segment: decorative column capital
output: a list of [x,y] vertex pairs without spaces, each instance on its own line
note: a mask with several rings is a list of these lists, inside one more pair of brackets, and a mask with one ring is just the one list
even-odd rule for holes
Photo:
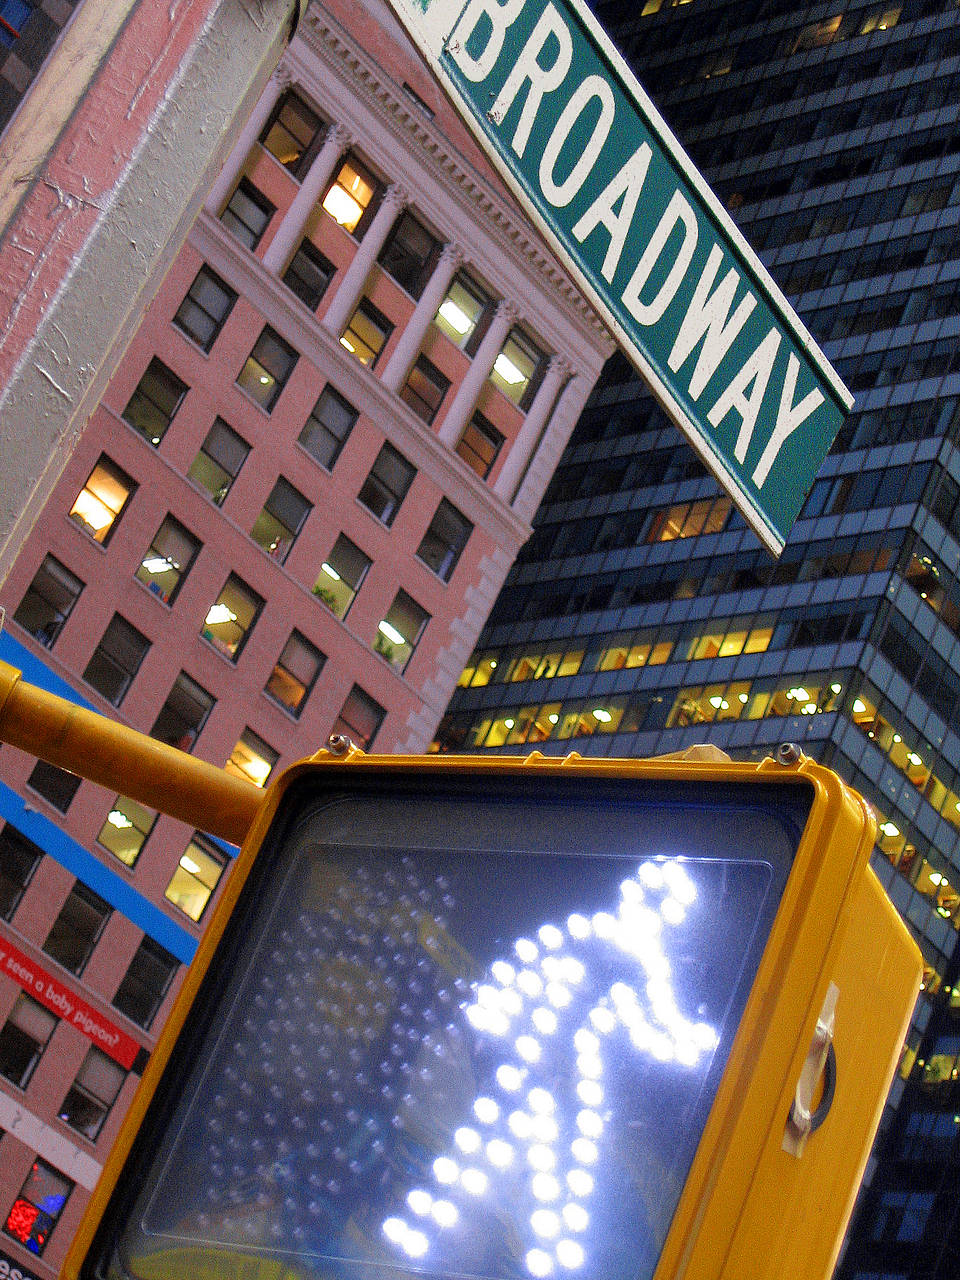
[[554,354],[549,361],[548,370],[549,374],[554,374],[562,380],[568,379],[574,373],[574,367],[572,361],[567,357],[561,354]]
[[335,144],[341,152],[346,150],[354,143],[354,137],[347,127],[339,123],[332,125],[328,130],[324,142],[326,143],[331,142]]
[[281,65],[276,68],[271,76],[271,80],[276,86],[280,92],[286,91],[293,86],[295,78],[293,72],[286,65]]
[[406,189],[399,183],[393,183],[388,186],[382,200],[382,206],[398,212],[410,203],[410,196]]
[[440,263],[455,270],[461,266],[466,256],[465,250],[457,242],[451,241],[444,245],[440,255]]
[[520,308],[518,304],[511,299],[503,299],[498,303],[495,314],[496,318],[504,321],[509,325],[514,324],[520,317]]

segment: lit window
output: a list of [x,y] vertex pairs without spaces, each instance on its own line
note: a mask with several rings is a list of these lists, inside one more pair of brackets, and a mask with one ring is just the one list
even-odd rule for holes
[[5,1233],[15,1239],[28,1251],[38,1256],[42,1255],[52,1231],[75,1184],[38,1158],[35,1162],[8,1214],[4,1227]]
[[81,779],[74,774],[44,761],[38,760],[27,779],[27,785],[35,791],[60,812],[66,813],[81,783]]
[[391,526],[416,474],[416,470],[392,445],[384,443],[358,495],[358,500],[377,518],[387,526]]
[[101,935],[112,910],[109,904],[80,881],[76,881],[48,934],[42,949],[51,958],[75,975],[80,974]]
[[346,329],[340,338],[340,344],[363,364],[372,368],[386,344],[394,327],[392,323],[365,296],[360,301]]
[[43,851],[8,822],[0,830],[0,914],[6,921],[11,919],[42,857]]
[[133,680],[150,646],[148,639],[116,612],[83,672],[83,679],[115,706],[119,705]]
[[312,504],[292,485],[284,477],[279,477],[251,531],[251,538],[263,549],[282,564],[312,509]]
[[185,527],[169,515],[163,521],[137,571],[135,576],[165,603],[172,604],[200,549],[200,543]]
[[97,837],[99,843],[127,866],[133,866],[157,820],[157,814],[129,797],[118,794]]
[[524,409],[528,408],[535,392],[545,365],[545,356],[520,329],[515,328],[510,333],[495,361],[490,380],[510,399]]
[[179,962],[158,943],[145,935],[133,957],[111,1003],[120,1012],[144,1029],[148,1029],[179,967]]
[[325,662],[325,656],[298,631],[294,630],[288,640],[265,687],[265,693],[294,716],[298,717]]
[[474,526],[454,505],[443,498],[415,554],[444,581],[449,581]]
[[191,840],[179,861],[178,865],[165,890],[165,897],[194,921],[199,921],[218,883],[226,864],[226,857],[198,835]]
[[236,300],[237,294],[207,266],[202,266],[174,317],[174,323],[206,352],[210,351]]
[[249,395],[268,412],[272,410],[298,361],[299,356],[295,349],[286,342],[269,326],[265,326],[256,344],[237,378],[237,385]]
[[326,192],[322,202],[323,209],[349,232],[362,235],[375,208],[382,186],[373,175],[352,153],[346,158],[333,182]]
[[298,439],[300,443],[315,460],[328,470],[333,467],[358,417],[358,411],[329,384],[322,392]]
[[220,216],[220,220],[238,240],[252,250],[256,248],[266,229],[275,210],[275,206],[246,178],[241,178],[240,182]]
[[482,478],[486,478],[492,469],[506,438],[480,413],[476,412],[464,430],[456,447],[457,454]]
[[310,166],[322,137],[323,124],[321,118],[294,91],[290,90],[281,96],[274,108],[260,137],[261,145],[297,178],[302,178]]
[[409,661],[430,619],[430,615],[405,592],[400,589],[385,617],[378,624],[374,645],[375,650],[389,662],[397,671],[402,672]]
[[189,388],[185,383],[157,358],[153,358],[123,412],[124,420],[154,446],[159,445]]
[[466,351],[469,356],[474,354],[488,326],[494,310],[493,299],[467,275],[461,272],[457,274],[450,286],[435,318],[436,325],[451,341]]
[[359,686],[355,684],[347,698],[331,730],[331,735],[342,735],[347,737],[357,746],[366,751],[370,749],[375,736],[382,724],[387,711]]
[[426,357],[421,354],[417,358],[409,373],[406,381],[400,392],[400,398],[407,404],[427,423],[433,422],[450,384],[450,380]]
[[238,660],[246,641],[264,603],[263,599],[236,575],[231,573],[220,593],[207,612],[200,634],[234,663]]
[[0,1075],[20,1089],[25,1089],[58,1022],[57,1016],[45,1008],[24,992],[20,992],[6,1021],[0,1029]]
[[47,554],[14,614],[14,620],[45,647],[50,648],[59,636],[64,624],[85,585],[53,556]]
[[90,1140],[95,1140],[126,1079],[126,1071],[95,1046],[90,1048],[58,1112],[58,1118]]
[[336,271],[335,265],[328,259],[308,240],[304,240],[284,273],[283,282],[311,311],[316,309],[323,297]]
[[441,247],[440,243],[412,213],[406,211],[401,213],[390,232],[377,261],[405,291],[415,298],[419,298],[435,266]]
[[222,419],[217,416],[188,472],[188,477],[206,490],[216,505],[221,506],[251,447]]
[[891,28],[898,23],[902,11],[901,7],[890,7],[884,6],[872,11],[864,20],[859,30],[859,34],[868,34],[874,31],[883,31]]
[[189,676],[181,670],[158,714],[149,735],[160,741],[185,751],[191,751],[215,703],[215,699]]
[[106,545],[120,516],[137,487],[130,477],[102,454],[100,459],[76,499],[69,513],[70,517],[102,545]]
[[372,562],[349,538],[340,534],[330,554],[321,566],[321,570],[312,592],[339,618],[344,618]]
[[250,782],[259,787],[264,787],[279,758],[279,753],[247,727],[243,732],[225,766],[225,770]]

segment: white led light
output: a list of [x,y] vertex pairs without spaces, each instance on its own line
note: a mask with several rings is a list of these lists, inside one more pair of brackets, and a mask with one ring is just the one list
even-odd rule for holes
[[570,992],[567,987],[560,983],[556,982],[549,982],[545,989],[546,996],[550,1003],[556,1008],[560,1009],[565,1008],[571,1003],[572,997]]
[[487,1175],[481,1170],[472,1167],[463,1170],[460,1176],[460,1181],[466,1191],[474,1195],[482,1195],[487,1188],[488,1182]]
[[552,1116],[540,1114],[534,1117],[532,1123],[532,1135],[540,1142],[548,1143],[555,1141],[559,1133],[558,1125]]
[[592,1175],[584,1169],[576,1168],[569,1171],[566,1177],[567,1184],[573,1194],[584,1197],[592,1192],[594,1185],[594,1180]]
[[449,1201],[443,1200],[437,1200],[432,1207],[432,1215],[435,1221],[442,1227],[451,1227],[459,1220],[459,1214],[454,1204]]
[[568,1203],[562,1210],[563,1219],[569,1229],[578,1232],[584,1231],[589,1223],[589,1214],[579,1203]]
[[641,882],[649,888],[654,889],[658,889],[662,887],[663,883],[663,872],[660,866],[652,862],[645,862],[638,868],[637,875]]
[[603,1121],[598,1113],[588,1109],[583,1109],[577,1115],[576,1120],[578,1129],[586,1138],[598,1138],[603,1132]]
[[529,1273],[536,1277],[545,1277],[551,1274],[553,1267],[553,1261],[550,1255],[542,1249],[531,1249],[526,1255],[525,1260]]
[[536,1143],[528,1149],[527,1157],[529,1164],[540,1172],[548,1173],[555,1167],[556,1157],[551,1147],[543,1143]]
[[517,940],[514,945],[514,949],[518,957],[525,963],[531,963],[538,958],[539,952],[534,943],[527,939],[523,938]]
[[458,1147],[466,1153],[471,1154],[475,1152],[479,1149],[481,1144],[480,1135],[474,1130],[463,1125],[454,1132],[454,1139]]
[[715,1047],[718,1041],[718,1037],[715,1028],[705,1023],[697,1023],[691,1029],[691,1033],[696,1043],[703,1049],[710,1049]]
[[383,1222],[382,1229],[384,1234],[394,1243],[402,1243],[409,1231],[407,1224],[401,1219],[394,1217],[390,1217]]
[[533,1063],[539,1061],[541,1054],[541,1047],[539,1042],[534,1037],[524,1035],[517,1038],[515,1045],[518,1055],[527,1062]]
[[473,1105],[473,1110],[477,1119],[486,1124],[490,1124],[495,1122],[499,1116],[500,1112],[499,1106],[493,1099],[484,1096],[476,1099]]
[[528,1095],[528,1101],[532,1110],[539,1113],[552,1114],[555,1109],[555,1100],[548,1090],[539,1086],[531,1089]]
[[587,1165],[595,1163],[598,1157],[598,1151],[595,1143],[585,1137],[577,1137],[571,1144],[571,1151],[574,1157],[580,1164]]
[[508,1092],[515,1092],[521,1087],[525,1073],[511,1064],[502,1064],[496,1071],[496,1078],[501,1087]]
[[564,1239],[558,1242],[556,1248],[556,1256],[561,1265],[569,1269],[580,1267],[584,1261],[584,1250],[576,1241]]
[[423,1189],[415,1189],[410,1192],[407,1197],[407,1203],[411,1210],[419,1216],[424,1216],[430,1212],[433,1202],[431,1195]]
[[522,1012],[523,1006],[523,1000],[519,992],[511,988],[505,988],[500,993],[500,1001],[501,1011],[510,1016],[517,1016]]
[[516,976],[516,972],[513,966],[502,960],[497,960],[491,966],[491,973],[502,985],[506,986],[512,983]]
[[591,936],[592,928],[590,921],[582,915],[575,913],[569,916],[567,922],[567,928],[572,938],[576,940],[583,940]]
[[545,1238],[552,1238],[559,1234],[561,1227],[561,1222],[559,1217],[554,1211],[546,1209],[537,1209],[531,1214],[530,1222],[536,1234]]
[[577,1093],[582,1102],[590,1106],[598,1106],[602,1102],[603,1096],[603,1091],[601,1087],[595,1080],[589,1079],[581,1079],[577,1086]]
[[599,1078],[602,1074],[602,1063],[599,1057],[588,1055],[580,1055],[577,1060],[577,1067],[581,1076],[590,1079],[594,1079]]
[[616,1028],[616,1019],[611,1010],[601,1006],[597,1006],[590,1012],[589,1017],[591,1023],[595,1029],[603,1034],[609,1034]]
[[545,1007],[538,1007],[532,1012],[531,1019],[536,1029],[545,1035],[551,1035],[557,1030],[558,1022],[557,1016],[552,1010]]
[[526,1139],[532,1136],[532,1119],[527,1113],[518,1110],[511,1113],[508,1119],[508,1126],[511,1132],[517,1137],[521,1139]]
[[433,1170],[436,1180],[443,1185],[449,1185],[455,1182],[459,1174],[459,1169],[456,1163],[448,1157],[438,1157],[433,1164]]
[[531,1178],[531,1189],[535,1198],[543,1202],[550,1202],[556,1200],[560,1194],[560,1184],[553,1175],[543,1172],[538,1172]]
[[519,989],[528,996],[535,997],[539,995],[543,990],[543,983],[539,975],[531,969],[524,969],[517,976],[516,982]]
[[616,920],[610,913],[604,912],[597,912],[592,918],[592,923],[593,929],[597,936],[605,940],[611,939],[614,935],[616,931]]
[[587,1028],[579,1028],[574,1034],[573,1040],[575,1048],[581,1053],[592,1055],[598,1053],[600,1048],[600,1042],[597,1036]]
[[486,1153],[491,1164],[498,1168],[508,1168],[513,1161],[514,1153],[513,1148],[506,1142],[501,1139],[493,1139],[487,1144]]
[[429,1244],[428,1240],[425,1234],[416,1230],[410,1230],[403,1241],[402,1246],[407,1254],[412,1257],[422,1257],[427,1251]]
[[586,971],[583,964],[573,956],[564,956],[561,960],[561,970],[563,978],[572,985],[577,985],[582,982],[586,975]]
[[676,925],[682,923],[685,917],[685,910],[682,904],[674,898],[665,898],[661,904],[660,909],[662,916],[669,924]]
[[538,936],[543,946],[551,950],[555,950],[561,946],[563,942],[563,933],[554,925],[547,924],[540,927],[538,931]]
[[680,865],[675,862],[668,862],[663,865],[663,876],[672,894],[681,904],[688,906],[696,899],[696,888],[693,882]]

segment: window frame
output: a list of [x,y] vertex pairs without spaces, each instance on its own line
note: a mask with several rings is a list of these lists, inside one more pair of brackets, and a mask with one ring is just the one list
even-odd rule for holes
[[[322,390],[305,424],[298,437],[298,442],[311,458],[327,471],[332,471],[359,417],[359,412],[332,384],[327,383]],[[327,399],[334,401],[339,408],[346,411],[346,416],[353,416],[342,436],[338,436],[318,414],[322,404]],[[315,439],[322,434],[333,442],[332,449],[328,458],[321,455],[324,451],[313,448]]]
[[[111,1006],[144,1030],[149,1030],[161,1006],[180,967],[180,961],[148,935],[144,935],[129,963],[111,1000]],[[135,971],[135,966],[144,965],[141,956],[151,956],[157,967],[169,960],[169,972],[158,986],[151,988],[141,973]],[[142,1016],[137,1016],[134,1003],[135,995],[133,989],[137,983],[153,998],[149,1008]]]
[[[382,707],[359,685],[354,683],[331,729],[331,736],[342,735],[348,738],[356,745],[365,751],[369,751],[386,718],[387,709]],[[369,733],[362,732],[352,720],[348,718],[347,713],[352,701],[363,704],[363,710],[373,712],[373,719],[377,721]]]
[[[101,453],[74,501],[68,516],[86,535],[103,547],[107,546],[122,516],[128,507],[138,487],[137,483],[105,454]],[[114,484],[121,490],[125,490],[125,495],[119,507],[112,507],[90,486],[99,472],[103,472],[105,480]],[[109,522],[97,528],[85,519],[79,512],[81,500],[85,494],[106,511],[113,513]]]
[[[417,475],[417,468],[388,441],[384,441],[357,495],[357,500],[376,520],[387,528],[391,527]],[[393,476],[391,472],[398,472],[398,477]],[[404,480],[403,472],[409,473]]]
[[[322,116],[298,93],[292,88],[282,93],[275,104],[258,138],[259,145],[296,179],[302,181],[324,141],[328,127]],[[316,123],[312,125],[310,120],[304,120],[311,132],[309,139],[303,142],[282,118],[292,103],[297,103]],[[284,160],[270,144],[270,139],[280,129],[295,143],[293,150],[297,153]]]
[[[320,251],[308,238],[304,237],[284,272],[282,280],[286,286],[311,312],[315,312],[326,293],[337,272],[337,266]],[[320,280],[325,276],[322,285],[313,284],[309,272],[314,273],[315,279]],[[301,270],[298,265],[303,258],[308,271]]]
[[[346,326],[340,335],[339,342],[360,363],[371,370],[375,368],[383,352],[386,348],[396,326],[367,296],[363,295],[358,301]],[[383,336],[379,346],[375,347],[353,327],[358,316]],[[366,359],[361,352],[369,353]]]
[[[414,212],[410,207],[401,210],[394,222],[377,257],[377,263],[399,287],[415,300],[419,299],[439,260],[443,249],[443,243]],[[427,241],[422,251],[403,237],[412,229]]]
[[[415,359],[399,392],[400,397],[426,424],[432,424],[441,410],[447,393],[451,385],[451,380],[427,357],[421,351]],[[432,402],[412,385],[412,381],[418,374],[426,386],[437,392],[436,403]]]
[[[265,325],[236,378],[235,385],[253,402],[267,413],[271,413],[294,372],[300,359],[300,353],[277,332],[270,324]],[[275,370],[265,361],[268,357],[272,359],[276,353],[284,358]],[[268,389],[257,392],[258,385]],[[271,345],[276,349],[271,352],[266,349]]]
[[[58,1109],[58,1119],[70,1129],[92,1142],[96,1140],[126,1081],[128,1073],[121,1065],[95,1045],[91,1045],[77,1071]],[[119,1075],[115,1091],[110,1098],[98,1096],[82,1077],[99,1058]],[[99,1115],[84,1126],[67,1117],[67,1108],[73,1094],[102,1109]]]
[[[506,440],[505,436],[480,411],[475,411],[465,426],[455,448],[456,453],[482,481],[488,479],[496,465]],[[471,435],[477,435],[492,446],[493,451],[489,461],[482,470],[485,459],[483,454],[474,444]]]
[[[66,567],[59,559],[48,552],[44,557],[12,616],[14,621],[42,647],[51,649],[59,637],[86,584]],[[66,606],[61,608],[54,602],[57,584],[62,588]],[[28,617],[32,610],[37,615],[31,626]],[[51,594],[44,594],[44,586]],[[75,584],[76,590],[69,594]],[[46,570],[46,577],[41,580]]]
[[[279,475],[250,532],[250,537],[264,552],[279,563],[284,563],[309,517],[314,506],[285,476]],[[300,509],[295,527],[287,525],[284,520],[270,505],[275,502],[278,507],[285,503],[298,505]],[[267,538],[271,531],[270,521],[275,526],[272,537]],[[260,528],[262,536],[257,535]]]
[[[204,262],[199,270],[172,319],[172,323],[191,341],[206,353],[210,352],[232,311],[239,295]],[[193,294],[200,284],[207,284],[224,295],[224,305],[217,314],[213,312]],[[190,326],[187,317],[189,309],[188,303],[213,324],[207,337],[202,337],[202,327],[199,332]]]
[[[294,627],[279,655],[269,678],[264,688],[264,693],[273,703],[295,719],[299,719],[326,662],[326,656],[298,629]],[[308,681],[304,682],[291,665],[284,665],[284,660],[292,644],[306,651],[307,660],[314,661],[314,669]],[[303,690],[295,703],[272,691],[271,687],[276,681],[278,687],[282,686],[284,679]]]
[[[201,541],[169,511],[159,526],[143,559],[133,576],[165,605],[172,606],[202,548]],[[172,559],[160,544],[160,540],[165,531],[176,537],[180,537],[189,548],[189,554],[182,566]],[[150,571],[147,578],[140,575],[150,561],[162,559],[168,564],[168,570],[157,570],[150,581]],[[159,581],[160,573],[174,572],[176,576],[171,589],[164,592]]]
[[[242,176],[220,214],[218,219],[237,240],[252,252],[257,249],[276,211],[276,207],[246,176]],[[239,196],[239,202],[244,201],[258,211],[264,218],[262,226],[247,222],[233,206]]]
[[[115,612],[90,657],[82,673],[82,679],[111,705],[119,707],[127,693],[151,647],[151,641],[120,613]],[[116,687],[103,679],[103,671],[116,677]]]
[[[113,913],[112,906],[77,878],[65,899],[49,931],[41,949],[44,954],[76,977],[81,976],[100,940]],[[80,927],[85,913],[92,926],[85,934]],[[76,952],[76,958],[70,963],[71,948]],[[72,937],[67,933],[72,929]],[[60,949],[58,953],[52,947]]]
[[[363,162],[355,151],[349,150],[339,161],[337,169],[327,186],[319,203],[322,210],[336,222],[348,234],[358,241],[362,240],[379,207],[387,185]],[[330,209],[331,194],[335,188],[339,189],[360,208],[360,213],[350,225],[350,219],[342,220]],[[341,180],[344,170],[351,167],[355,175],[370,188],[371,192],[366,204],[362,205]]]
[[[447,498],[443,496],[425,532],[415,553],[416,557],[443,582],[449,582],[476,526]],[[435,529],[435,525],[442,524],[445,519],[460,522],[461,526],[456,539]],[[425,549],[431,536],[442,551],[438,558]]]
[[[344,533],[340,532],[328,556],[321,564],[321,569],[312,591],[333,614],[341,620],[345,619],[373,563],[372,559]],[[360,569],[355,581],[335,565],[335,559],[338,546]],[[337,589],[329,586],[324,580],[326,578],[336,583],[343,582],[350,596],[342,606],[342,611],[338,611]]]
[[[9,1055],[11,1059],[9,1070],[0,1065],[0,1076],[18,1090],[25,1091],[61,1019],[56,1014],[44,1006],[25,990],[19,990],[0,1029],[0,1064]],[[19,1015],[23,1021],[38,1020],[46,1024],[46,1033],[42,1040],[14,1019]],[[16,1075],[10,1073],[13,1068],[13,1061],[20,1061],[22,1065]]]
[[[76,1184],[69,1178],[37,1155],[33,1164],[5,1218],[3,1226],[3,1233],[18,1242],[22,1248],[38,1257],[42,1255]],[[41,1171],[48,1176],[48,1180],[65,1188],[61,1202],[53,1213],[52,1206],[45,1209],[28,1198],[28,1192],[32,1180],[41,1178]],[[25,1234],[19,1234],[10,1226],[18,1205],[26,1205],[35,1210]],[[42,1201],[49,1202],[51,1197],[47,1195]]]
[[[158,448],[170,427],[190,388],[176,373],[157,356],[153,356],[143,373],[121,414],[123,421],[153,448]],[[152,413],[156,413],[156,422],[162,424],[157,435],[148,427]],[[164,396],[170,391],[169,405],[157,395],[156,387],[162,388]],[[146,416],[138,422],[142,410]]]
[[[187,473],[187,477],[193,484],[201,487],[216,507],[222,506],[235,480],[251,451],[251,447],[242,436],[231,427],[219,414],[214,420]],[[213,443],[215,432],[221,438],[228,434],[243,446],[244,452],[234,472],[230,472],[221,459],[207,449],[207,445]],[[217,490],[211,489],[203,478],[197,473],[203,470],[205,464],[200,463],[201,456],[214,466],[219,468],[228,478],[226,483],[221,482]]]

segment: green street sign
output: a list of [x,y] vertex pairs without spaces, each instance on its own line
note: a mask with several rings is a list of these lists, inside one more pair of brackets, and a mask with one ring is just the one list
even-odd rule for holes
[[529,216],[596,308],[673,420],[682,429],[766,546],[777,555],[853,399],[624,63],[580,0],[388,0],[391,6]]

